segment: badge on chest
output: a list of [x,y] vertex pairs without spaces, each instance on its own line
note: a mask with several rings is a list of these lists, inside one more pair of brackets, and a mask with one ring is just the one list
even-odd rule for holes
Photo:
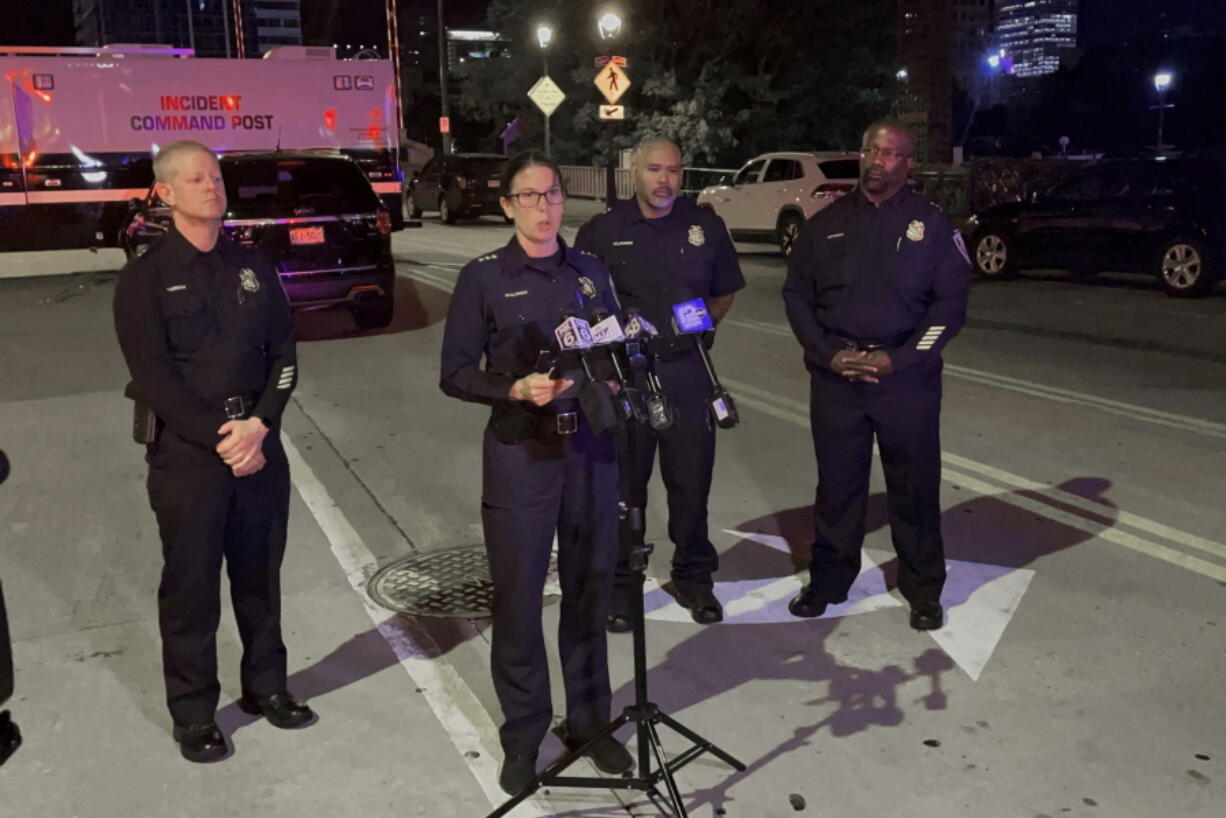
[[243,268],[239,270],[240,285],[243,290],[249,293],[257,293],[260,289],[260,283],[254,271],[249,268]]

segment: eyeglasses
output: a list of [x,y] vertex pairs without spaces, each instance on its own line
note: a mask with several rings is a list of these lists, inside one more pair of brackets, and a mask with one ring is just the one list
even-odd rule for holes
[[900,160],[909,158],[912,154],[901,153],[889,148],[884,148],[874,145],[872,146],[863,146],[859,153],[862,158],[875,157],[880,156],[884,161]]
[[549,205],[557,205],[563,203],[566,198],[566,193],[562,188],[554,187],[544,192],[534,191],[525,191],[509,194],[506,198],[515,200],[521,207],[530,208],[538,206],[542,196]]

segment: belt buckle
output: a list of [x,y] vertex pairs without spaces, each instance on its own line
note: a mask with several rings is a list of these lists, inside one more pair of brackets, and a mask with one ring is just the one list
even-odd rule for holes
[[242,396],[231,396],[225,400],[225,411],[227,419],[232,420],[244,419],[249,411],[246,399]]
[[557,433],[562,436],[566,436],[574,434],[577,430],[578,424],[578,417],[577,412],[570,412],[560,413],[555,416],[555,425]]

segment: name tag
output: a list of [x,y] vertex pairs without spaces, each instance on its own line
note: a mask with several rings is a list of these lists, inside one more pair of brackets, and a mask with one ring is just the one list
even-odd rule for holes
[[166,292],[173,292],[182,291],[187,289],[187,285],[183,284],[175,285],[166,288]]
[[505,298],[512,298],[524,296],[529,294],[529,290],[522,290],[503,294]]
[[835,233],[827,235],[827,240],[835,239],[844,237],[846,233],[839,232],[841,233]]
[[613,241],[611,246],[630,246],[634,245],[634,241]]

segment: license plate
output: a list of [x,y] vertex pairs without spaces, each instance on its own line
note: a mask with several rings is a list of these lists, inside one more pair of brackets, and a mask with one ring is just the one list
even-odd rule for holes
[[489,188],[496,188],[500,187],[500,180],[495,179],[487,180],[487,184]]
[[296,245],[317,244],[324,242],[324,228],[321,226],[295,228],[290,230],[291,243]]

